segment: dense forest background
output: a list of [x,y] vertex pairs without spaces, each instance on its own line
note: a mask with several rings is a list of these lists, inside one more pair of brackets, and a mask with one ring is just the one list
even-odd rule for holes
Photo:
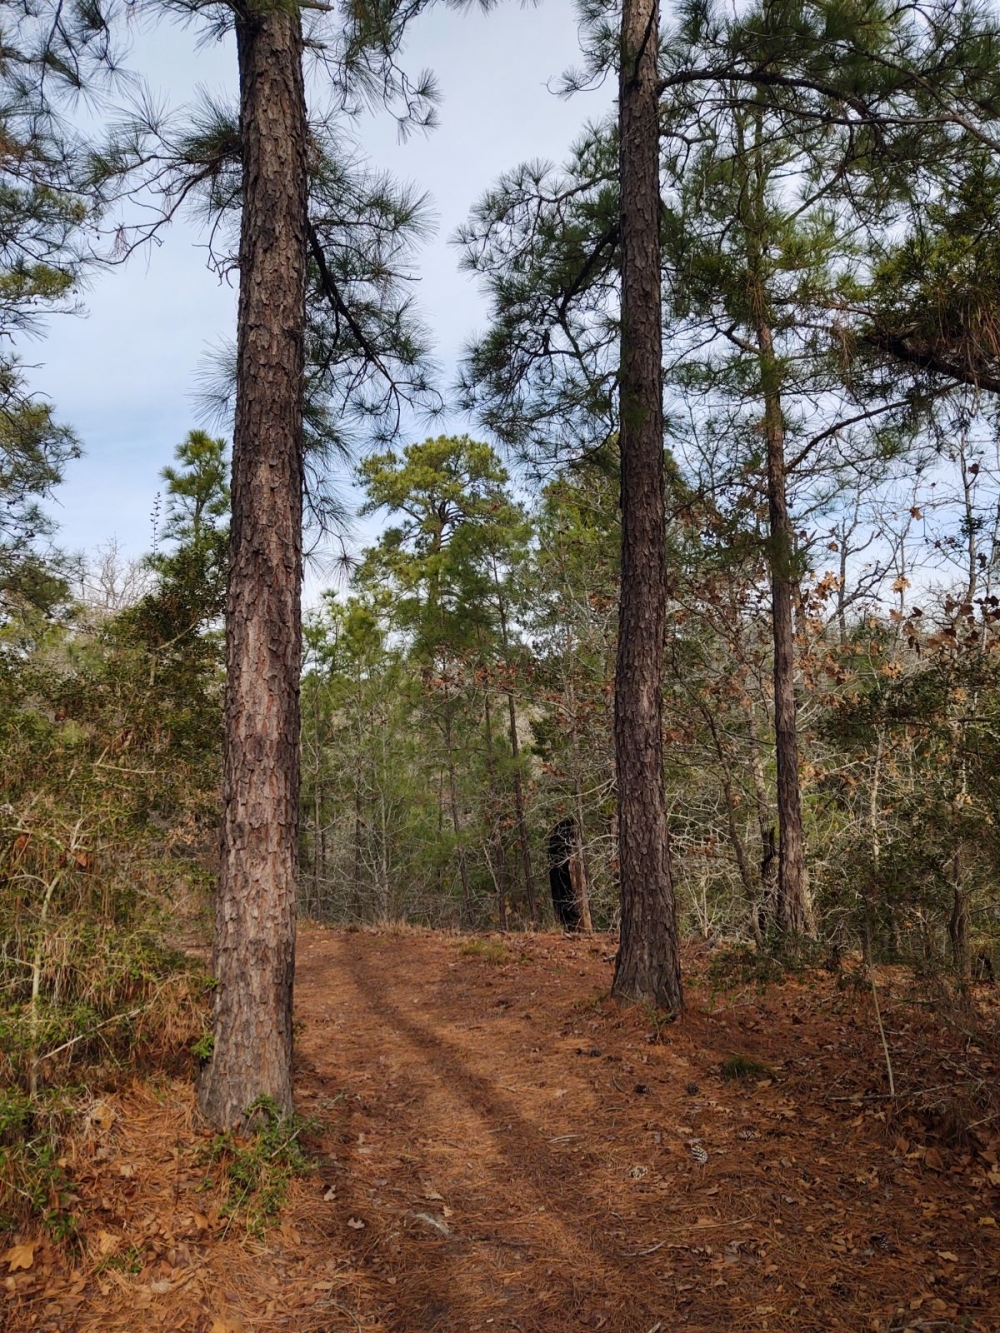
[[[466,437],[440,437],[368,457],[358,472],[368,511],[386,514],[386,528],[308,615],[303,700],[302,912],[325,921],[525,928],[548,920],[549,839],[561,820],[575,821],[594,927],[614,929],[617,902],[610,674],[615,651],[618,537],[613,443],[529,488],[515,485],[494,449]],[[992,950],[996,927],[996,620],[997,465],[989,415],[966,390],[948,401],[949,425],[861,491],[842,491],[802,518],[803,568],[796,611],[803,789],[810,877],[824,946],[957,969],[964,976]],[[79,940],[137,920],[186,939],[205,916],[215,854],[221,676],[219,621],[228,505],[224,440],[193,431],[167,475],[158,549],[138,566],[122,564],[112,551],[83,571],[44,561],[48,607],[8,587],[4,630],[6,910],[22,944],[23,987],[39,943],[40,995],[72,992]],[[669,670],[664,681],[671,829],[684,930],[704,937],[765,940],[776,842],[768,596],[753,494],[719,495],[679,452],[671,454]]]

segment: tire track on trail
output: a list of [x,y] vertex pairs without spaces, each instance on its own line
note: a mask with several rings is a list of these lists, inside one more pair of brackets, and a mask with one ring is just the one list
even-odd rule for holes
[[463,1333],[486,1323],[536,1333],[573,1328],[605,1329],[607,1333],[645,1333],[658,1322],[673,1323],[673,1300],[650,1290],[649,1272],[638,1269],[608,1237],[617,1226],[591,1151],[577,1143],[579,1124],[558,1124],[559,1104],[545,1088],[533,1119],[523,1104],[537,1088],[511,1088],[511,1080],[538,1076],[539,1060],[513,1048],[509,1030],[496,1023],[491,1041],[482,997],[452,974],[445,949],[437,974],[414,976],[405,964],[406,941],[324,936],[304,953],[298,982],[300,1009],[321,1015],[310,1019],[299,1047],[319,1075],[358,1089],[351,1101],[352,1122],[344,1186],[369,1235],[361,1262],[385,1281],[386,1305],[379,1310],[386,1327],[404,1333],[427,1329]]

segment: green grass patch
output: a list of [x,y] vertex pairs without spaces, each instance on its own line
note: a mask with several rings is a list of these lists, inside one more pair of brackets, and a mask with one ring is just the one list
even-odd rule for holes
[[65,1094],[53,1093],[34,1098],[16,1088],[0,1089],[0,1234],[15,1231],[27,1221],[39,1218],[55,1240],[71,1241],[77,1233],[77,1220],[71,1210],[74,1199],[70,1183],[60,1162],[59,1137],[69,1112]]
[[720,1066],[720,1072],[723,1078],[729,1081],[749,1081],[773,1077],[773,1071],[766,1065],[748,1056],[739,1054],[733,1054],[725,1059]]
[[237,1221],[252,1236],[261,1237],[285,1201],[289,1184],[294,1178],[309,1173],[314,1163],[302,1144],[302,1137],[315,1130],[315,1122],[295,1116],[284,1117],[270,1098],[262,1097],[249,1108],[261,1127],[247,1140],[237,1140],[230,1131],[216,1135],[206,1150],[207,1161],[220,1168],[226,1197],[220,1215],[229,1219],[227,1227]]
[[484,940],[474,939],[464,942],[459,949],[459,955],[466,957],[475,958],[488,964],[496,966],[502,965],[510,961],[510,953],[504,941],[489,939]]

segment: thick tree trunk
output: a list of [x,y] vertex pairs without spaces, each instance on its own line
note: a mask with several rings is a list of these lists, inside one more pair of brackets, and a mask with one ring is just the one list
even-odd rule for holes
[[776,925],[781,934],[808,937],[815,933],[806,872],[797,747],[797,707],[794,682],[795,656],[793,609],[796,587],[794,535],[787,505],[783,418],[779,393],[773,381],[777,372],[771,329],[763,320],[757,327],[765,407],[764,424],[767,453],[767,476],[773,636],[773,672],[779,838]]
[[302,394],[304,355],[306,240],[306,124],[300,19],[296,8],[251,6],[237,23],[243,174],[236,415],[233,448],[232,520],[227,608],[227,655],[222,850],[214,946],[214,1052],[199,1089],[202,1112],[217,1127],[245,1126],[250,1105],[265,1095],[285,1114],[292,1111],[292,1018],[299,785],[299,688],[301,653]]
[[661,672],[666,609],[662,381],[662,341],[658,98],[657,94],[658,0],[623,0],[619,80],[621,233],[623,255],[620,414],[622,553],[619,635],[616,670],[615,739],[618,795],[621,902],[621,935],[612,992],[620,998],[648,1002],[677,1013],[683,1003],[669,847],[663,768]]

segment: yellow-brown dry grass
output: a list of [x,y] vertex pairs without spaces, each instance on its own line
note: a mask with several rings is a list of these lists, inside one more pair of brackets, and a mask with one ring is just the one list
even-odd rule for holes
[[[301,934],[297,987],[299,1110],[319,1122],[316,1172],[292,1184],[280,1225],[256,1242],[219,1215],[219,1195],[199,1155],[205,1143],[186,1084],[132,1088],[111,1099],[114,1123],[102,1114],[73,1140],[70,1168],[85,1219],[84,1250],[75,1260],[53,1246],[37,1249],[31,1269],[9,1273],[0,1324],[11,1333],[48,1329],[66,1333],[150,1329],[195,1333],[292,1329],[305,1333],[518,1330],[525,1333],[601,1328],[607,1333],[871,1330],[1000,1330],[1000,1119],[991,999],[944,1017],[903,994],[904,977],[883,973],[879,995],[898,1095],[891,1099],[870,993],[815,972],[759,993],[750,986],[712,994],[702,954],[688,953],[689,1008],[682,1023],[660,1028],[642,1009],[623,1009],[608,999],[611,943],[546,935],[506,938],[507,960],[498,964],[462,951],[462,937],[424,932],[390,935],[309,929]],[[725,1078],[722,1066],[735,1055],[765,1067],[770,1076]]]

